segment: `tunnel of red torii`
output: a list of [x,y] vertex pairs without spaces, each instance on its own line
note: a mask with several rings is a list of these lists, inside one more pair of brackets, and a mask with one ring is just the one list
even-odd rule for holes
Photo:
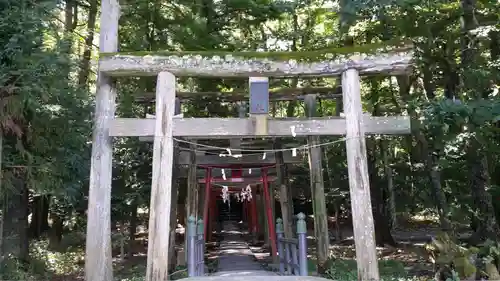
[[[204,230],[205,240],[210,241],[218,211],[216,201],[218,198],[222,199],[222,187],[227,186],[227,193],[239,193],[249,185],[251,188],[251,200],[242,200],[243,218],[248,224],[248,231],[253,235],[257,235],[259,228],[256,198],[257,190],[257,185],[262,185],[262,189],[269,233],[269,238],[271,248],[273,253],[277,251],[275,239],[276,235],[272,217],[272,207],[273,201],[271,198],[269,190],[269,183],[275,181],[276,177],[269,174],[269,170],[277,165],[275,164],[250,163],[248,164],[228,164],[206,165],[197,165],[198,168],[206,169],[205,176],[197,181],[204,186],[205,190],[203,216],[205,231]],[[251,174],[251,170],[260,170],[260,177],[246,177],[242,172],[247,169]],[[222,169],[223,173],[222,176],[215,176],[212,172],[213,169]]]

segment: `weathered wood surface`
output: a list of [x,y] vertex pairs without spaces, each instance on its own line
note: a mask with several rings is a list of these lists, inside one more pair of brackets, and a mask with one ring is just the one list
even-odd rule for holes
[[[172,174],[171,197],[170,201],[171,203],[170,216],[169,255],[169,266],[168,270],[173,271],[176,265],[175,252],[175,245],[178,211],[178,195],[180,180],[180,167],[178,164],[179,157],[181,152],[178,142],[173,142],[174,146],[174,153]],[[176,97],[175,102],[174,116],[181,113],[181,105],[180,101]]]
[[[196,145],[191,143],[190,148],[193,151],[186,152],[188,155],[188,161],[187,186],[188,189],[187,194],[186,215],[188,216],[194,216],[196,220],[198,220],[197,213],[198,188],[197,175],[197,159],[195,151]],[[179,162],[182,162],[182,156],[183,152],[181,152]],[[182,177],[182,174],[178,175]]]
[[[268,186],[269,184],[269,193],[271,213],[271,220],[273,232],[272,234],[270,229],[268,229],[269,234],[270,236],[271,234],[274,239],[269,241],[271,243],[273,243],[273,240],[274,240],[275,246],[272,257],[273,257],[273,263],[276,264],[279,262],[278,259],[277,247],[276,240],[277,238],[275,230],[276,221],[275,204],[275,190],[274,181],[269,181]],[[271,251],[273,249],[272,245],[271,247]]]
[[[195,140],[200,144],[197,148],[196,146],[196,150],[197,155],[205,155],[207,151],[214,151],[213,146],[226,148],[231,146],[231,141],[235,139],[230,139],[199,139]],[[268,149],[273,146],[273,139],[267,138],[247,138],[241,139],[237,138],[241,143],[241,149],[245,150],[249,149],[254,150],[263,150]],[[284,148],[291,148],[300,146],[304,144],[304,139],[297,139],[291,138],[283,141]],[[144,141],[153,141],[153,137],[140,137],[139,140]]]
[[[240,178],[235,178],[227,177],[224,181],[224,179],[219,177],[215,178],[213,178],[211,182],[215,184],[226,185],[240,185],[244,187],[245,186],[251,184],[262,183],[262,179],[260,176],[256,175],[250,175]],[[272,182],[276,180],[276,176],[268,176],[268,182]],[[205,178],[200,178],[202,179],[198,179],[198,183],[204,183],[206,182]]]
[[[115,103],[117,91],[113,80],[99,69],[97,83],[95,117],[93,135],[90,178],[88,204],[86,246],[85,263],[85,281],[106,281],[113,280],[111,237],[111,194],[112,172],[112,139],[109,132],[116,108]],[[107,17],[101,17],[100,27],[99,52],[116,52],[118,47],[118,24],[120,13],[120,8],[118,0],[101,0],[101,11]]]
[[[187,172],[187,195],[185,207],[186,209],[186,219],[190,216],[194,216],[196,221],[198,221],[198,195],[199,185],[197,181],[197,173],[196,154],[194,150],[196,149],[196,144],[194,143],[189,146],[191,151],[189,151],[189,164]],[[186,248],[188,245],[187,240],[189,235],[184,235],[184,252],[186,253],[188,249]],[[179,169],[179,177],[182,178],[182,173],[186,169]],[[184,262],[187,263],[187,254]]]
[[285,164],[284,155],[289,151],[280,151],[282,147],[280,140],[276,140],[274,145],[274,149],[278,151],[275,154],[276,161],[277,165],[276,170],[277,175],[276,184],[278,185],[280,193],[280,203],[283,222],[285,238],[294,238],[293,224],[294,226],[294,214],[293,201],[287,166]]
[[371,54],[361,54],[355,59],[341,57],[333,59],[335,55],[331,54],[331,59],[326,58],[318,61],[298,61],[294,59],[282,60],[273,60],[261,58],[237,57],[230,55],[224,57],[216,56],[186,55],[182,56],[174,55],[123,55],[119,54],[101,57],[99,61],[100,68],[111,76],[151,76],[163,71],[167,71],[179,76],[216,77],[249,77],[254,76],[277,77],[305,77],[338,76],[345,70],[348,65],[357,69],[363,75],[377,74],[382,73],[388,75],[398,75],[407,73],[412,60],[412,53],[407,51],[396,51],[391,53]]
[[152,183],[151,190],[151,196],[149,226],[148,249],[148,253],[146,273],[146,281],[163,281],[168,279],[168,269],[169,261],[168,259],[169,247],[170,219],[171,205],[177,202],[171,202],[172,182],[173,177],[172,173],[173,169],[174,143],[172,134],[173,130],[173,119],[175,107],[175,89],[176,83],[174,74],[163,72],[158,74],[156,91],[157,95],[154,138]]
[[342,85],[344,96],[343,101],[347,124],[346,146],[352,215],[358,273],[358,280],[379,280],[379,274],[375,241],[374,229],[374,225],[370,192],[365,135],[366,126],[363,125],[362,110],[360,88],[360,78],[356,69],[350,69],[345,71],[342,77]]
[[[217,155],[212,155],[196,156],[196,165],[214,165],[253,164],[259,165],[262,164],[276,164],[276,158],[274,153],[266,153],[265,159],[263,159],[263,153],[255,154],[257,153],[253,153],[248,155],[244,155],[240,158],[230,157],[221,157]],[[293,156],[291,151],[285,151],[283,154],[284,163],[293,164],[302,163],[307,156],[305,151],[298,150],[296,156]],[[179,156],[178,165],[191,165],[190,151],[182,151]],[[237,154],[240,152],[233,150],[232,154]]]
[[264,240],[267,244],[268,247],[269,245],[268,236],[266,235],[267,231],[267,221],[265,211],[262,211],[266,209],[265,208],[264,200],[262,192],[262,187],[261,185],[257,185],[254,189],[256,190],[255,198],[257,207],[258,211],[258,235],[259,237],[263,236]]
[[[206,139],[215,138],[255,138],[255,124],[253,118],[174,118],[173,133],[175,137],[182,136],[192,138]],[[320,118],[308,119],[294,118],[272,119],[268,119],[268,137],[290,137],[294,135],[299,136],[338,135],[346,135],[346,122],[344,118],[331,117],[329,118]],[[410,133],[410,118],[406,116],[376,117],[365,116],[363,122],[365,132],[369,134],[406,134]],[[155,119],[117,118],[111,122],[110,133],[113,136],[152,136],[154,132],[154,127]]]
[[[229,139],[229,143],[230,149],[236,153],[240,153],[241,151],[241,149],[242,139],[238,139],[232,138],[234,139]],[[247,106],[245,102],[240,102],[238,105],[238,118],[245,118],[247,114]]]
[[[243,169],[242,177],[249,177],[260,176],[261,174],[260,169]],[[182,178],[187,178],[188,176],[188,170],[189,170],[188,166],[181,166],[179,176]],[[196,171],[196,179],[200,179],[205,177],[205,169],[199,167]],[[213,177],[220,178],[222,177],[222,169],[217,168],[213,168],[212,173]],[[233,173],[228,169],[224,169],[225,171],[226,176],[229,177]],[[268,174],[273,175],[275,175],[275,170],[274,168],[270,168]]]
[[[268,91],[270,92],[270,101],[303,100],[306,94],[314,94],[321,99],[333,99],[342,97],[341,87],[306,87],[304,88],[286,88]],[[236,92],[181,92],[177,91],[176,96],[182,101],[188,101],[200,98],[208,98],[212,99],[216,96],[219,101],[224,102],[246,101],[250,98],[248,92],[234,91]],[[146,103],[153,103],[155,100],[155,93],[143,93],[145,94],[135,96],[135,102]]]
[[[309,150],[310,185],[314,218],[314,229],[316,240],[316,249],[317,265],[321,272],[329,256],[329,241],[328,222],[324,187],[323,170],[321,149],[318,145],[321,143],[320,136],[310,136],[308,139],[308,144],[311,148]],[[314,95],[308,95],[305,100],[305,104],[306,112],[309,118],[313,118],[317,115],[316,98]]]

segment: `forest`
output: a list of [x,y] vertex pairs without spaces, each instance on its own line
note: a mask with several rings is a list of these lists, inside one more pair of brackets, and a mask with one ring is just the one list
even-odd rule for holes
[[[247,52],[271,53],[277,51],[301,52],[331,50],[343,53],[365,44],[391,45],[395,42],[411,42],[414,53],[412,75],[392,77],[370,76],[362,80],[363,112],[375,116],[405,115],[411,117],[411,134],[404,136],[367,136],[369,179],[380,273],[382,280],[500,280],[500,3],[496,0],[379,0],[196,0],[122,0],[118,47],[120,52],[148,51]],[[0,0],[0,250],[0,280],[83,280],[85,247],[91,151],[99,45],[100,0]],[[152,143],[131,137],[114,139],[111,211],[114,279],[130,281],[144,280],[152,170]],[[315,265],[314,249],[310,251],[311,273],[335,280],[357,280],[345,144],[340,137],[321,137],[321,143],[332,143],[321,147],[324,183],[331,241],[327,263]],[[155,92],[155,77],[119,78],[116,116],[141,118],[153,113],[154,105],[143,100],[146,93]],[[192,97],[181,105],[184,117],[238,117],[238,105],[218,95]],[[287,187],[293,192],[295,211],[307,213],[313,225],[309,168],[307,159],[287,171]],[[241,92],[247,90],[247,81],[223,78],[183,78],[178,80],[178,89],[187,92]],[[270,80],[270,89],[319,87],[334,88],[340,86],[340,78],[293,79]],[[302,100],[276,100],[270,106],[271,115],[277,117],[304,117],[306,109]],[[186,179],[179,177],[176,209],[180,228],[186,221]],[[341,108],[339,99],[319,99],[319,116],[336,116]],[[176,264],[173,258],[171,279],[185,278],[185,265]],[[277,218],[280,214],[277,194],[275,210]],[[179,142],[178,147],[190,148]]]

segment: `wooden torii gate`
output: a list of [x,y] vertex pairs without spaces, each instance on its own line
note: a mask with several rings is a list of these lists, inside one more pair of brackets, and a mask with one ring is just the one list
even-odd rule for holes
[[[361,105],[360,75],[384,74],[389,75],[406,75],[413,55],[406,48],[379,55],[379,49],[361,48],[368,53],[352,57],[342,57],[328,52],[306,54],[308,61],[297,61],[302,54],[288,53],[288,57],[296,59],[279,60],[283,55],[267,58],[250,53],[229,53],[217,55],[185,54],[163,52],[147,54],[118,53],[118,27],[120,8],[118,0],[101,0],[101,11],[100,36],[100,54],[96,98],[95,122],[92,151],[86,248],[85,277],[87,281],[108,281],[113,279],[111,245],[111,217],[112,137],[139,136],[154,136],[153,167],[146,281],[167,281],[168,265],[172,173],[174,148],[173,137],[204,138],[236,138],[305,136],[346,135],[348,170],[359,280],[379,280],[366,155],[365,134],[408,134],[411,126],[408,117],[363,117]],[[345,118],[271,119],[260,117],[240,118],[174,118],[176,87],[176,76],[235,77],[300,77],[335,76],[342,75],[342,91]],[[116,76],[157,76],[156,97],[156,119],[115,118],[115,101],[117,92],[114,81]],[[317,59],[311,61],[313,54]]]

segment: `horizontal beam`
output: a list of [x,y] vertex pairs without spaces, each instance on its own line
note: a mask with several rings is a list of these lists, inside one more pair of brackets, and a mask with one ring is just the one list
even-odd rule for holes
[[[262,178],[253,176],[254,177],[233,178],[228,177],[224,180],[223,178],[212,178],[211,183],[222,185],[246,185],[258,183],[262,183]],[[268,182],[272,182],[276,180],[276,176],[268,176]],[[206,178],[198,179],[198,183],[202,184],[206,182]]]
[[103,54],[99,61],[99,70],[111,76],[153,76],[161,72],[169,72],[178,77],[184,76],[193,77],[303,77],[328,77],[339,76],[348,67],[357,69],[361,75],[373,75],[377,74],[392,75],[399,75],[408,73],[413,54],[406,48],[389,53],[381,53],[376,50],[367,54],[360,54],[355,57],[348,55],[341,55],[325,52],[318,56],[318,50],[314,54],[318,57],[316,62],[306,58],[298,59],[271,59],[259,57],[234,56],[229,54],[224,57],[209,55],[205,56],[192,54],[183,56],[167,53],[163,54],[155,53],[145,55],[133,54],[128,55],[112,54]]
[[[239,193],[247,186],[242,184],[239,186],[228,186],[228,193]],[[212,185],[212,193],[214,193],[218,195],[218,196],[222,195],[222,186],[218,185],[214,185],[213,187]],[[200,186],[200,188],[204,188],[204,186]]]
[[[217,155],[209,155],[197,156],[196,161],[196,165],[236,165],[241,164],[250,165],[248,164],[264,165],[275,164],[276,161],[274,153],[266,153],[265,159],[263,159],[263,153],[261,154],[254,154],[244,155],[238,158],[232,157],[221,157]],[[291,151],[285,151],[283,154],[285,164],[295,164],[302,163],[307,156],[304,151],[297,151],[297,156],[293,156]],[[178,165],[190,165],[190,151],[181,151],[178,161]],[[236,150],[234,153],[237,154]]]
[[[241,144],[239,148],[245,150],[264,150],[268,149],[273,146],[274,141],[273,138],[262,139],[252,138],[246,138],[241,140]],[[231,147],[229,140],[237,140],[235,139],[212,139],[208,140],[197,140],[198,145],[203,145],[219,147]],[[305,144],[305,139],[290,139],[288,140],[282,139],[283,145],[282,143],[283,148],[292,148],[301,146]],[[196,150],[199,155],[205,155],[205,151],[214,151],[213,147],[198,146]],[[139,140],[143,142],[153,142],[155,138],[151,136],[149,137],[139,137]]]
[[[287,88],[269,91],[271,101],[303,100],[306,94],[311,94],[317,95],[317,98],[322,99],[331,99],[342,98],[341,87],[309,87],[307,88]],[[175,96],[183,102],[193,100],[198,98],[209,99],[216,99],[222,102],[231,102],[248,100],[249,96],[248,92],[234,91],[236,92],[177,92]],[[151,103],[155,102],[155,93],[143,93],[145,94],[135,96],[135,101],[141,103]]]
[[[261,173],[260,169],[243,169],[242,177],[260,177]],[[181,178],[187,178],[188,170],[187,166],[180,166],[178,170],[179,172],[178,176]],[[222,169],[214,168],[211,173],[213,177],[220,178],[222,177]],[[200,179],[205,177],[205,169],[197,169],[197,178]],[[275,168],[270,168],[268,172],[269,177],[270,176],[275,176],[276,174],[275,172]],[[230,177],[232,174],[231,170],[227,169],[224,169],[227,177]]]
[[[173,135],[177,137],[186,137],[199,139],[222,138],[255,138],[255,122],[253,118],[175,118],[173,121]],[[268,124],[268,137],[312,136],[331,135],[345,135],[346,131],[346,125],[345,118],[339,117],[333,117],[329,118],[315,118],[307,119],[295,118],[269,119]],[[364,116],[364,129],[366,134],[384,134],[393,135],[410,133],[410,118],[406,116],[376,117]],[[138,136],[141,137],[154,136],[155,128],[155,119],[117,118],[111,121],[109,132],[111,136],[120,137]]]

